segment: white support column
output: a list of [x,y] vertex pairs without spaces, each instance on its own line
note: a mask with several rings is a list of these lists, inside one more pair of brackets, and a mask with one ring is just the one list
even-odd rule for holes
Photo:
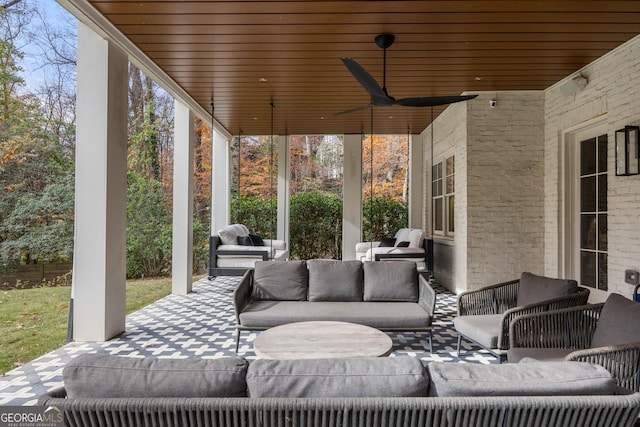
[[230,140],[222,135],[214,129],[213,131],[212,154],[212,192],[211,196],[212,200],[211,205],[211,235],[215,234],[218,230],[229,224],[230,218]]
[[290,199],[289,197],[290,193],[290,135],[285,138],[278,138],[278,161],[277,208],[277,238],[287,242],[287,248],[290,248],[289,241]]
[[410,135],[409,146],[409,207],[408,217],[409,227],[424,229],[422,222],[423,194],[423,172],[424,168],[423,159],[423,141],[421,135]]
[[355,249],[355,245],[362,240],[362,143],[360,134],[350,134],[344,135],[343,158],[344,181],[343,188],[343,231],[342,256],[343,260],[353,260],[356,258]]
[[77,108],[75,200],[75,212],[73,286],[74,309],[73,318],[73,339],[77,341],[105,341],[125,331],[126,249],[127,140],[128,72],[128,62],[126,54],[83,24],[78,23]]
[[183,295],[191,292],[192,288],[193,244],[193,190],[195,133],[194,128],[194,113],[180,101],[175,100],[174,105],[175,114],[174,125],[174,163],[173,186],[172,269],[172,293]]

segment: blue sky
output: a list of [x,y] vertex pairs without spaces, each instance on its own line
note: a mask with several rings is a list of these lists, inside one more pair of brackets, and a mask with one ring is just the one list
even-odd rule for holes
[[[39,57],[40,53],[38,47],[33,43],[29,39],[26,35],[21,39],[19,49],[23,52],[24,57],[21,63],[22,71],[21,76],[25,82],[25,86],[21,92],[33,92],[40,86],[45,77],[47,70],[39,66]],[[46,20],[54,25],[59,25],[64,22],[72,22],[75,34],[75,18],[54,0],[27,0],[29,7],[36,8]],[[29,32],[37,32],[41,23],[39,18],[34,16],[28,27]],[[76,45],[76,40],[74,39],[71,44]],[[70,84],[75,84],[75,82],[70,82]]]

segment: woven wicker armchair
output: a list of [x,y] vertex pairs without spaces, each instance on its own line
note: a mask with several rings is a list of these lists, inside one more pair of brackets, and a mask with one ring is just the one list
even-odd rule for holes
[[[510,349],[508,353],[509,362],[517,362],[526,357],[538,360],[556,360],[579,361],[598,364],[609,370],[620,386],[635,391],[640,390],[640,332],[636,332],[638,323],[626,323],[633,320],[624,315],[626,310],[620,310],[617,306],[609,307],[604,316],[611,318],[601,321],[605,303],[611,305],[610,298],[604,303],[587,305],[518,317],[510,324]],[[640,303],[636,311],[640,314]],[[615,327],[616,331],[610,331],[611,327]],[[599,346],[600,343],[612,345]],[[614,318],[618,316],[627,318]]]
[[519,316],[534,313],[543,312],[586,304],[590,293],[587,288],[578,287],[574,280],[564,281],[578,290],[567,295],[519,305],[522,300],[521,280],[529,275],[538,280],[556,281],[559,279],[551,279],[533,275],[524,272],[521,279],[505,282],[460,294],[457,299],[458,316],[454,320],[454,325],[458,333],[457,351],[459,356],[462,338],[473,342],[499,358],[500,362],[505,361],[509,347],[509,326],[512,320]]

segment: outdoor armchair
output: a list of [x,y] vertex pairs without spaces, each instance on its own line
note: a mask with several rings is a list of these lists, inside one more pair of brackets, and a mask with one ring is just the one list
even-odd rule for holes
[[210,236],[209,271],[209,277],[232,275],[233,276],[243,275],[249,268],[253,268],[256,261],[267,260],[283,261],[288,259],[289,254],[285,240],[265,239],[258,235],[252,234],[244,224],[233,224],[218,230],[216,235]]
[[611,294],[605,303],[586,305],[541,313],[532,314],[516,318],[510,325],[510,349],[508,353],[508,362],[517,362],[525,358],[545,361],[558,360],[590,362],[603,366],[613,375],[619,386],[636,391],[640,390],[639,372],[640,356],[640,305],[618,294]]
[[519,279],[485,287],[481,289],[462,293],[457,298],[458,315],[454,319],[454,326],[458,334],[457,352],[460,353],[461,341],[463,337],[486,349],[492,354],[499,358],[500,362],[505,361],[509,344],[509,325],[514,318],[524,315],[586,304],[590,291],[586,288],[578,287],[576,281],[549,278],[524,272]]

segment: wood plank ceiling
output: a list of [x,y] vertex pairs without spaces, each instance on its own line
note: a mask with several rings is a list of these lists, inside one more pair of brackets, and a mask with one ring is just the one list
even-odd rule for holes
[[[353,57],[382,85],[383,51],[374,44],[375,35],[393,33],[397,40],[387,51],[387,89],[393,97],[453,95],[498,91],[543,90],[640,33],[640,0],[565,1],[561,0],[507,1],[197,1],[149,0],[88,0],[91,4],[209,111],[212,99],[215,103],[215,118],[233,134],[266,135],[271,133],[271,101],[275,105],[273,127],[275,134],[332,134],[369,132],[371,128],[369,109],[336,117],[334,113],[369,103],[370,97],[340,61],[342,57]],[[374,108],[374,133],[393,133],[420,132],[430,123],[431,109],[394,106]],[[437,106],[436,115],[443,110]]]

